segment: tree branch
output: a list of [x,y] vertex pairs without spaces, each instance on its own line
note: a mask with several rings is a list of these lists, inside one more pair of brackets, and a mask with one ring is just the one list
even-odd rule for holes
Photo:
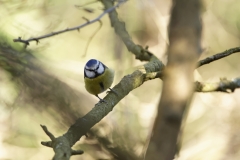
[[[126,46],[128,50],[129,51],[133,53],[136,57],[136,59],[138,59],[142,61],[149,61],[152,57],[153,56],[156,58],[152,53],[147,50],[147,46],[146,49],[139,45],[137,45],[132,41],[131,37],[126,30],[125,23],[119,20],[118,15],[116,11],[117,10],[115,10],[110,13],[109,12],[109,17],[111,24],[111,25],[114,29],[117,35],[119,36]],[[106,10],[114,5],[113,2],[115,1],[105,0],[101,0],[103,4],[104,5]]]
[[42,125],[40,125],[44,131],[53,142],[55,139],[54,135],[49,131],[48,130],[46,126]]
[[237,48],[232,48],[220,53],[214,55],[206,58],[202,60],[201,59],[198,63],[197,69],[198,68],[206,64],[208,64],[215,61],[228,56],[234,53],[240,52],[240,47],[235,47]]
[[218,91],[222,92],[231,93],[235,91],[235,89],[240,88],[240,77],[230,80],[224,79],[220,79],[220,82],[213,83],[199,82],[195,82],[195,91],[198,92],[211,92]]
[[[196,81],[194,85],[195,85],[195,92],[222,92],[231,93],[235,91],[235,89],[236,89],[240,88],[240,77],[230,80],[225,79],[227,78],[220,79],[220,82],[210,83],[206,82],[202,82]],[[155,72],[147,73],[145,78],[149,80],[157,78],[163,79],[163,72],[161,71],[159,72]]]
[[18,39],[13,39],[14,42],[20,42],[25,44],[26,46],[29,45],[29,42],[34,41],[36,41],[37,45],[39,42],[39,40],[50,37],[63,33],[71,31],[78,30],[78,31],[82,28],[95,22],[100,21],[100,20],[104,15],[113,11],[118,7],[125,2],[127,1],[124,0],[119,0],[117,4],[116,5],[111,7],[106,10],[96,18],[92,20],[89,21],[89,20],[83,17],[87,22],[78,26],[71,28],[66,28],[66,29],[54,32],[44,35],[37,37],[30,38],[26,40],[25,40],[20,37],[16,38]]
[[[197,64],[198,64],[196,68],[198,68],[202,66],[218,60],[222,58],[226,57],[234,53],[236,53],[240,52],[240,47],[234,47],[236,48],[232,48],[222,52],[211,56],[197,62]],[[148,76],[151,80],[152,79],[158,78],[163,79],[163,71],[158,71],[160,72],[152,72],[147,74],[147,78]],[[216,90],[211,90],[214,91]]]
[[111,112],[115,105],[122,99],[131,91],[136,88],[142,85],[145,81],[149,80],[150,79],[146,76],[149,70],[150,71],[155,71],[163,70],[164,66],[160,61],[157,61],[153,58],[150,62],[146,64],[141,68],[140,69],[135,71],[130,75],[125,76],[116,86],[112,88],[114,91],[118,93],[118,95],[115,94],[110,92],[107,96],[102,99],[106,102],[102,103],[97,103],[94,108],[90,111],[83,117],[78,119],[75,124],[72,125],[69,129],[64,135],[54,139],[52,142],[41,142],[45,144],[50,144],[52,143],[51,147],[54,149],[55,155],[56,160],[60,159],[63,160],[67,160],[70,158],[71,154],[71,148],[82,136],[86,134],[89,129],[97,123],[103,118],[110,112]]

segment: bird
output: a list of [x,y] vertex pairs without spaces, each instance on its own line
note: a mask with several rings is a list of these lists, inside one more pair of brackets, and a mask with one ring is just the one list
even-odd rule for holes
[[98,99],[99,97],[100,102],[104,102],[104,100],[97,95],[105,91],[109,88],[109,90],[115,92],[110,88],[113,82],[114,78],[114,71],[108,67],[98,60],[94,59],[90,59],[86,64],[84,68],[84,77],[85,87],[87,91],[91,94],[95,95]]

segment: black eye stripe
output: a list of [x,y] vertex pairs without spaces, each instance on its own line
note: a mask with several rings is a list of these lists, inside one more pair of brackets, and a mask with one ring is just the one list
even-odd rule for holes
[[99,68],[101,62],[99,62],[97,67],[96,70],[96,72]]
[[95,70],[85,68],[85,70],[90,71],[96,72],[95,71]]

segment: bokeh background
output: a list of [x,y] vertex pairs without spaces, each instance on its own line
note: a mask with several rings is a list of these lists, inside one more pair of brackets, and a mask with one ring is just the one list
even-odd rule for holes
[[[69,32],[42,40],[38,45],[32,41],[25,51],[23,44],[15,43],[11,40],[20,36],[25,39],[76,26],[86,22],[82,17],[92,20],[102,13],[103,5],[99,2],[79,8],[75,6],[91,2],[87,0],[44,0],[40,1],[28,0],[18,0],[14,1],[0,0],[0,127],[0,160],[35,160],[50,159],[53,155],[53,150],[43,146],[39,142],[49,140],[39,125],[44,124],[57,136],[62,135],[76,119],[87,113],[99,100],[87,93],[84,87],[83,70],[85,63],[92,58],[98,59],[111,68],[115,70],[115,76],[114,85],[118,83],[124,75],[130,74],[144,63],[137,60],[127,49],[111,27],[107,15],[101,19],[103,25],[89,43],[89,41],[100,25],[98,22],[81,29],[80,32],[76,31]],[[72,157],[72,159],[86,159],[90,160],[114,158],[115,154],[127,154],[131,157],[142,157],[147,146],[156,112],[156,108],[161,92],[162,80],[156,79],[147,82],[127,95],[101,122],[92,128],[88,138],[83,137],[73,148],[85,150],[84,155]],[[205,160],[240,159],[240,114],[239,110],[240,104],[240,89],[231,94],[221,93],[196,93],[192,101],[190,110],[184,126],[181,152],[179,154],[178,160]],[[126,23],[126,27],[133,40],[144,47],[149,45],[149,49],[166,64],[166,57],[165,52],[168,45],[167,30],[168,21],[170,16],[171,1],[167,0],[132,0],[127,2],[118,9],[120,19]],[[240,9],[239,11],[240,1],[236,0],[205,0],[202,9],[203,32],[202,41],[203,52],[201,59],[240,45]],[[240,54],[238,53],[204,66],[195,71],[195,79],[204,82],[215,82],[222,78],[232,79],[240,76]],[[84,10],[90,8],[93,12],[88,12]],[[104,97],[106,92],[99,96]]]

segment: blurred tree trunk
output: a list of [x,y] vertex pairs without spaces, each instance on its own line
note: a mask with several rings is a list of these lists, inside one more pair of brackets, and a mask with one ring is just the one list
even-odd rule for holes
[[155,121],[151,139],[147,150],[146,157],[147,160],[172,160],[177,152],[177,143],[180,133],[181,123],[185,115],[184,114],[191,100],[193,93],[193,72],[195,69],[200,50],[201,33],[200,6],[200,0],[191,1],[187,0],[174,0],[172,9],[171,18],[169,26],[169,41],[170,43],[168,49],[168,62],[164,74],[162,96],[158,108],[158,113]]

